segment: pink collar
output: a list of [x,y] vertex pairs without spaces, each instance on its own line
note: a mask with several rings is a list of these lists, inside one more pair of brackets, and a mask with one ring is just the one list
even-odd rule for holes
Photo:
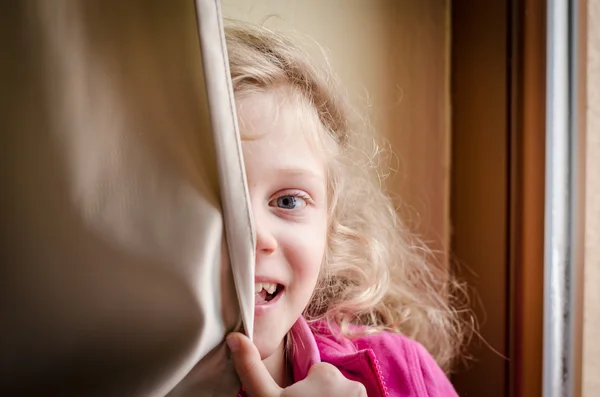
[[321,358],[315,337],[304,317],[300,317],[291,329],[289,337],[292,337],[292,350],[290,360],[292,363],[294,378],[294,382],[297,382],[306,378],[309,370],[312,365],[321,362]]

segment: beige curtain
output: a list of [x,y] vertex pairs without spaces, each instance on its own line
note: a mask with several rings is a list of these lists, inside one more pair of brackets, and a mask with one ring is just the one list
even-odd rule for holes
[[223,345],[224,334],[243,325],[252,330],[253,236],[217,3],[213,1],[111,0],[9,0],[0,4],[0,83],[1,233],[0,314],[2,333],[0,344],[0,389],[8,395],[113,396],[235,396],[239,386]]

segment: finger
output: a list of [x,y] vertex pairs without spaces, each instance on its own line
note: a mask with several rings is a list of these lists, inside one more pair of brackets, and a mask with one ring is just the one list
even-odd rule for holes
[[[349,380],[334,366],[328,363],[322,362],[314,365],[310,368],[306,379],[312,378],[314,383],[318,378],[319,389],[320,388],[319,392],[338,393],[343,390],[344,395],[348,397],[367,397],[366,389],[364,385],[358,382]],[[342,378],[345,382],[340,382]]]
[[340,395],[338,390],[340,385],[339,379],[343,377],[335,367],[327,363],[321,362],[313,365],[309,368],[306,378],[292,385],[289,389],[290,395],[305,396],[313,396]]
[[334,379],[338,377],[338,376],[342,376],[340,371],[334,366],[328,363],[324,362],[320,362],[315,364],[310,367],[307,376],[317,376],[321,377],[325,379]]
[[241,333],[233,333],[228,335],[227,339],[227,343],[232,353],[232,357],[236,371],[244,388],[250,397],[278,397],[282,390],[273,379],[261,360],[258,350],[251,340]]
[[361,383],[357,382],[353,382],[347,395],[349,396],[356,397],[368,397],[367,390],[366,392],[366,387]]

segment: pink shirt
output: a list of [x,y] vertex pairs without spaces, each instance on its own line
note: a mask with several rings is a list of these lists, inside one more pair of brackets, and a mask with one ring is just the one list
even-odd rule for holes
[[290,357],[293,369],[294,381],[298,382],[306,377],[311,366],[319,362],[327,362],[339,369],[346,378],[362,383],[366,389],[369,397],[454,397],[458,396],[447,377],[423,346],[401,335],[384,332],[351,340],[341,336],[337,338],[323,322],[310,325],[301,317],[291,329],[294,345]]

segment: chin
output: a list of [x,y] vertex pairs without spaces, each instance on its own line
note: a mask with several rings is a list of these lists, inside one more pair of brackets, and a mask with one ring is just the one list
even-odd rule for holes
[[272,355],[281,347],[284,340],[284,336],[279,337],[279,336],[270,335],[255,331],[253,337],[253,341],[257,348],[260,354],[262,360],[264,360]]

